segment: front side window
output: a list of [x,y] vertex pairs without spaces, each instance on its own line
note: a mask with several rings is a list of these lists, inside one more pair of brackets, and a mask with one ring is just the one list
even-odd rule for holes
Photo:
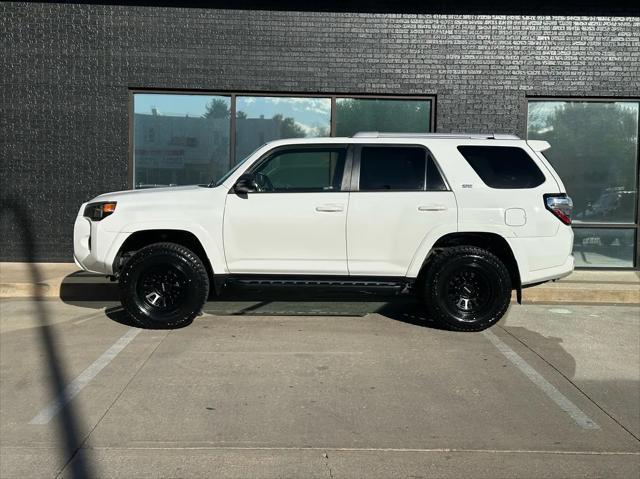
[[321,149],[299,149],[276,152],[252,171],[261,192],[321,192],[340,191],[345,162],[346,152],[345,148],[323,148]]
[[488,187],[499,189],[513,189],[534,188],[544,183],[545,177],[533,160],[522,148],[497,146],[478,146],[467,145],[458,146],[458,150],[480,178]]
[[426,149],[419,147],[382,147],[366,146],[361,148],[360,161],[360,168],[359,191],[421,191],[425,189],[426,166]]

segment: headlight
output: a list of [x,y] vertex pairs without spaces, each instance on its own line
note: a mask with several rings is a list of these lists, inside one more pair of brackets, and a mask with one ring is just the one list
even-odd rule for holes
[[97,203],[91,203],[86,206],[84,212],[83,216],[88,218],[94,221],[99,221],[110,215],[115,211],[117,202],[99,202]]

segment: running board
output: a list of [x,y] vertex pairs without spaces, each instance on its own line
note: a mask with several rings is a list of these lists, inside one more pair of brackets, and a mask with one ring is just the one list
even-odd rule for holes
[[407,292],[414,281],[413,279],[401,277],[384,278],[378,277],[340,277],[318,276],[288,276],[238,275],[228,275],[224,280],[223,285],[235,285],[247,287],[304,288],[350,290],[371,290],[401,293]]

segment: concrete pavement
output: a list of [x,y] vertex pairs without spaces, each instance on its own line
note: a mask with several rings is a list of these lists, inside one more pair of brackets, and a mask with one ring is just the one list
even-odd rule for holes
[[[239,298],[207,304],[206,313],[188,327],[171,331],[140,330],[46,425],[29,423],[107,353],[132,328],[115,303],[103,302],[66,304],[60,301],[0,300],[0,477],[211,477],[490,477],[637,477],[640,472],[640,310],[636,306],[516,305],[491,333],[467,334],[436,330],[416,304],[402,300],[389,303],[333,299],[257,301]],[[575,419],[577,409],[597,427],[588,427]],[[522,362],[543,379],[541,384],[527,375]],[[487,334],[492,335],[508,349],[501,351]]]

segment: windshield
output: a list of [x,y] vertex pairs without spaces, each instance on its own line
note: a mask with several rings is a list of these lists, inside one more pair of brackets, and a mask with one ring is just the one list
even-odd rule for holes
[[213,180],[209,186],[218,187],[223,183],[241,166],[251,157],[259,150],[265,145],[263,144],[236,164],[234,167],[221,177],[221,178],[214,182]]

